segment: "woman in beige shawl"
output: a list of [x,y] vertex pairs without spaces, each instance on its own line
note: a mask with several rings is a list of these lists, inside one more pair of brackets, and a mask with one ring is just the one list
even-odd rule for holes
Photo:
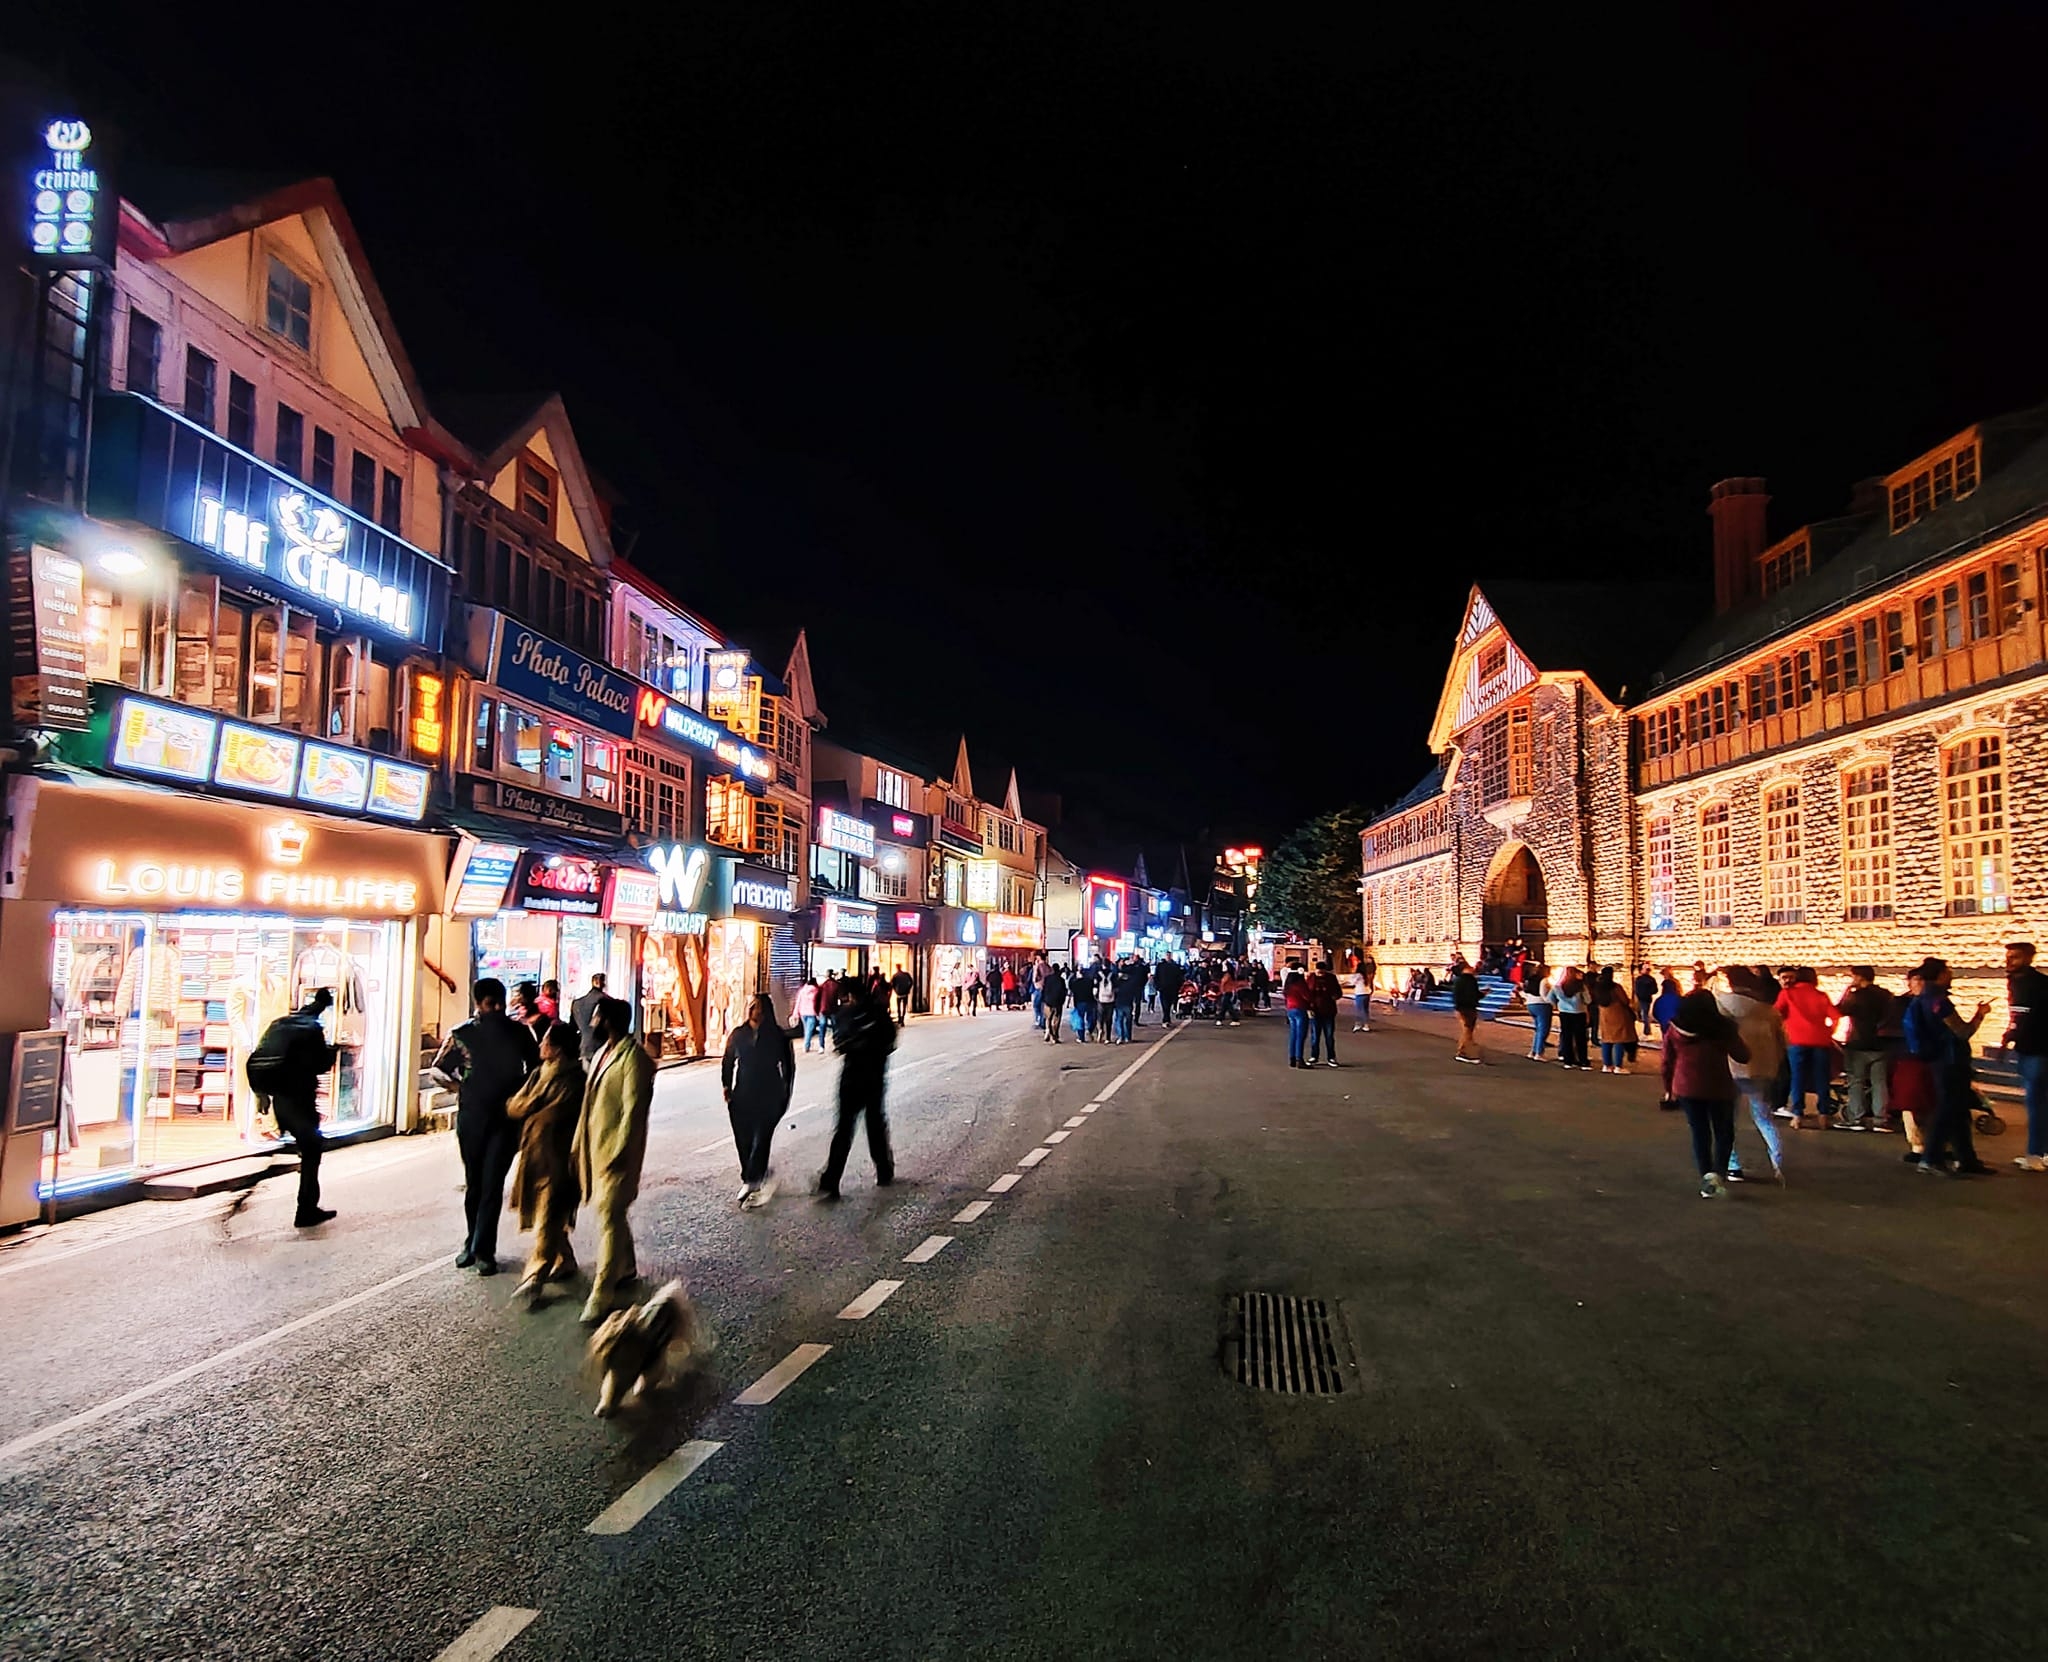
[[541,1044],[542,1067],[529,1076],[509,1100],[506,1112],[519,1131],[519,1162],[508,1205],[519,1214],[521,1228],[533,1231],[534,1239],[524,1277],[514,1296],[524,1295],[536,1307],[545,1282],[572,1278],[577,1268],[569,1237],[581,1197],[577,1164],[572,1154],[585,1088],[576,1031],[559,1020],[549,1025]]

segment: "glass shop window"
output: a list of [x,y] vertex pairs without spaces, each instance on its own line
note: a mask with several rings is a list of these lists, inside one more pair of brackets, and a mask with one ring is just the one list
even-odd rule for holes
[[556,727],[550,729],[547,738],[544,780],[550,789],[568,796],[580,796],[582,792],[581,763],[581,747],[579,736],[572,730]]
[[493,736],[495,705],[491,698],[479,696],[476,703],[472,743],[472,764],[479,772],[493,772],[494,747]]
[[535,714],[509,704],[499,704],[498,770],[524,773],[538,780],[542,776],[547,736],[546,726]]
[[330,648],[327,708],[325,735],[330,739],[388,753],[392,750],[392,674],[389,666],[377,662],[367,642],[356,636],[338,641]]
[[583,743],[584,793],[589,799],[610,805],[616,805],[619,799],[620,781],[620,763],[619,746],[612,742],[586,738]]

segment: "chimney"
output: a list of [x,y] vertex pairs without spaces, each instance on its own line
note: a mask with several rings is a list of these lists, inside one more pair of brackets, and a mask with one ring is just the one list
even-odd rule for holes
[[1885,479],[1879,476],[1861,480],[1853,487],[1847,514],[1859,519],[1883,516],[1888,511],[1889,495]]
[[1712,486],[1709,511],[1713,527],[1716,614],[1728,613],[1749,599],[1755,593],[1756,559],[1766,545],[1766,510],[1769,499],[1762,478],[1729,478]]

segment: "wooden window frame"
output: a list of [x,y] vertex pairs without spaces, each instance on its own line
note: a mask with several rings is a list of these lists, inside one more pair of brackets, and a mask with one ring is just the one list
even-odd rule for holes
[[1887,921],[1895,917],[1894,862],[1892,842],[1890,760],[1871,758],[1844,769],[1841,776],[1842,806],[1841,810],[1844,912],[1847,921]]
[[1763,839],[1764,923],[1768,926],[1793,925],[1804,923],[1805,896],[1800,787],[1796,781],[1778,781],[1760,793]]
[[1700,805],[1697,816],[1701,927],[1727,927],[1733,924],[1733,892],[1734,870],[1732,839],[1732,811],[1727,801],[1721,800]]
[[[2009,786],[2004,733],[1977,731],[1954,736],[1940,751],[1941,827],[1945,912],[1949,917],[2002,915],[2012,910],[2010,828],[2006,799]],[[1967,751],[1973,754],[1972,766],[1956,769],[1953,759]],[[1993,761],[1984,765],[1985,746],[1993,747]]]
[[[560,476],[558,471],[530,451],[522,451],[515,460],[514,509],[520,516],[539,525],[547,535],[553,536],[560,499]],[[529,506],[529,470],[545,486],[546,512],[544,516],[533,513]]]

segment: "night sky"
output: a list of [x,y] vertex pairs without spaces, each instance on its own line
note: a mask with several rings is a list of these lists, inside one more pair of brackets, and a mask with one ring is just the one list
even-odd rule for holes
[[997,762],[1156,841],[1270,838],[1321,807],[1391,799],[1416,778],[1466,586],[1475,576],[1708,577],[1707,487],[1732,472],[1771,479],[1774,535],[1845,506],[1850,487],[1977,418],[2048,398],[2042,283],[2043,15],[1873,4],[1719,8],[1633,32],[1571,34],[1555,8],[1502,30],[1491,7],[1433,37],[1397,35],[1373,7],[1352,33],[1292,26],[1270,7],[1207,23],[1191,8],[684,6],[647,28],[608,8],[423,30],[412,11],[323,13],[316,40],[158,7],[49,64],[138,152],[181,165],[336,178],[429,392],[563,392],[592,466],[623,494],[633,558],[741,640],[808,625],[823,705],[946,762],[964,726],[985,792]]

